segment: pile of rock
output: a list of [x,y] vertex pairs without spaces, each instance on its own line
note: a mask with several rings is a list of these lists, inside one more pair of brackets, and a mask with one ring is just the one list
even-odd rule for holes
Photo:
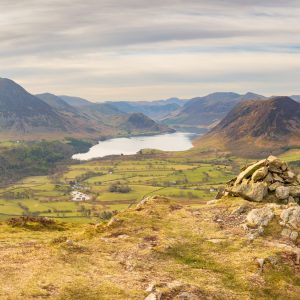
[[250,201],[260,202],[265,201],[265,202],[288,203],[300,203],[300,175],[297,176],[288,166],[287,163],[282,161],[274,156],[270,156],[267,158],[245,167],[239,175],[228,183],[222,195],[238,196]]

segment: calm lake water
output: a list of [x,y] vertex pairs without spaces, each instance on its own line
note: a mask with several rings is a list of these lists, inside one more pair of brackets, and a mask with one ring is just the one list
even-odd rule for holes
[[86,153],[81,153],[73,155],[72,159],[83,160],[87,160],[95,158],[98,158],[110,155],[130,155],[135,154],[142,149],[154,149],[166,151],[180,151],[187,150],[193,147],[192,142],[192,138],[194,138],[196,134],[177,132],[170,134],[165,134],[153,136],[143,136],[127,138],[117,138],[104,141],[101,141],[96,145],[90,148],[90,150]]

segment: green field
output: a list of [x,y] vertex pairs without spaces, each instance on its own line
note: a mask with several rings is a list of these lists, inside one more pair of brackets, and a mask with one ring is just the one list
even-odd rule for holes
[[[201,160],[198,156],[183,157],[180,152],[178,155],[154,157],[150,155],[140,156],[138,160],[134,157],[122,157],[106,160],[98,160],[81,163],[75,163],[64,170],[50,176],[42,176],[28,177],[12,185],[0,188],[0,218],[4,219],[16,215],[29,214],[64,219],[65,221],[82,223],[95,222],[100,219],[103,213],[123,210],[136,203],[148,195],[162,195],[174,199],[183,204],[198,205],[214,198],[219,187],[223,185],[238,173],[239,167],[248,161],[234,157],[227,158],[211,156]],[[71,194],[72,188],[69,182],[78,182],[78,190],[89,195],[92,200],[77,202],[72,201]],[[282,155],[281,158],[287,161],[298,170],[300,158],[300,150],[291,150]],[[125,186],[129,189],[126,193],[111,192],[110,187],[114,184]]]

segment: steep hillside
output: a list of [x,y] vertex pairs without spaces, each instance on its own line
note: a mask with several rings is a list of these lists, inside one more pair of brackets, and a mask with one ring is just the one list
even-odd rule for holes
[[38,98],[42,100],[52,107],[58,110],[60,110],[68,112],[77,113],[77,110],[72,106],[59,97],[53,94],[49,93],[45,93],[36,95],[34,95]]
[[[108,222],[103,222],[96,225],[70,225],[41,218],[13,219],[7,224],[2,223],[0,227],[0,259],[2,268],[8,271],[0,273],[0,296],[4,299],[96,299],[132,300],[149,299],[192,299],[196,300],[209,299],[230,299],[234,300],[247,299],[299,299],[300,288],[299,275],[299,263],[300,253],[296,243],[281,235],[280,214],[297,211],[297,207],[279,206],[270,206],[246,201],[239,198],[227,198],[207,204],[203,203],[198,208],[182,205],[163,197],[156,196],[144,200],[138,205],[115,216]],[[250,217],[256,213],[256,220]],[[261,232],[254,236],[253,232]]]
[[186,103],[183,107],[163,120],[164,123],[173,126],[196,126],[201,127],[208,128],[220,121],[237,103],[242,102],[248,100],[260,100],[266,97],[252,93],[248,93],[244,95],[240,95],[236,93],[214,93],[208,95],[204,97],[199,97],[192,99]]
[[57,96],[66,102],[68,104],[74,107],[80,107],[88,105],[93,103],[85,99],[78,97],[69,96],[61,95],[62,96]]
[[0,132],[5,133],[16,132],[22,134],[61,131],[68,131],[71,127],[69,122],[61,116],[58,112],[45,102],[30,94],[20,86],[8,79],[0,79]]
[[199,139],[198,144],[205,143],[210,140],[215,140],[222,141],[226,147],[234,152],[238,152],[242,154],[253,153],[261,151],[275,152],[287,147],[300,144],[300,104],[288,97],[273,97],[264,101],[249,101],[238,104],[227,116],[202,139]]
[[296,101],[300,102],[300,95],[294,95],[289,97]]

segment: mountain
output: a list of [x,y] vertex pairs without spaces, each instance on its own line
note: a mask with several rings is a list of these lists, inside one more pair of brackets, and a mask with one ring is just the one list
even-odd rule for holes
[[182,128],[186,127],[191,126],[206,128],[210,128],[214,124],[215,124],[225,117],[225,116],[237,103],[242,102],[248,100],[260,100],[265,99],[265,97],[257,94],[251,93],[250,92],[244,95],[228,92],[218,92],[202,97],[197,97],[190,100],[186,103],[183,107],[171,114],[163,120],[163,123],[172,126],[176,128],[180,127]]
[[156,123],[156,122],[145,115],[141,113],[132,113],[134,114],[130,114],[126,120],[126,121],[121,124],[120,123],[121,127],[130,132],[135,132],[139,130],[146,130],[151,132],[152,131],[153,133],[161,131],[166,132],[174,132],[174,130],[172,130],[166,126]]
[[60,98],[68,104],[74,107],[80,107],[88,105],[93,103],[85,99],[78,97],[69,96],[61,95],[62,96],[57,96]]
[[53,94],[49,93],[42,93],[44,94],[40,94],[34,95],[38,98],[45,102],[49,105],[56,109],[70,112],[77,113],[76,109],[61,98]]
[[126,113],[122,112],[112,105],[108,103],[93,103],[80,98],[68,97],[64,96],[64,99],[55,95],[48,93],[41,94],[34,96],[29,93],[23,88],[11,80],[7,79],[0,79],[0,137],[7,139],[12,139],[61,138],[68,136],[86,138],[98,139],[104,137],[127,135],[133,131],[136,134],[149,134],[167,132],[171,130],[166,126],[160,125],[142,114],[140,117],[141,122],[134,123],[136,116]]
[[128,101],[107,102],[114,106],[121,111],[128,113],[142,113],[151,118],[158,121],[164,118],[171,113],[177,110],[184,105],[185,101],[177,98],[170,98],[165,100],[149,101],[140,101],[136,102]]
[[1,78],[0,81],[0,133],[9,135],[12,132],[26,133],[33,132],[37,133],[44,132],[63,131],[67,131],[71,128],[71,124],[58,113],[58,112],[45,102],[30,94],[18,84],[9,79]]
[[262,151],[273,152],[280,151],[284,148],[295,145],[300,142],[300,104],[288,97],[273,97],[267,100],[259,101],[253,100],[239,103],[234,109],[230,111],[226,117],[203,138],[198,140],[196,144],[206,143],[208,141],[222,141],[226,148],[236,153],[240,153],[245,155],[253,153],[258,153]]
[[300,95],[293,95],[289,97],[296,101],[300,102]]

